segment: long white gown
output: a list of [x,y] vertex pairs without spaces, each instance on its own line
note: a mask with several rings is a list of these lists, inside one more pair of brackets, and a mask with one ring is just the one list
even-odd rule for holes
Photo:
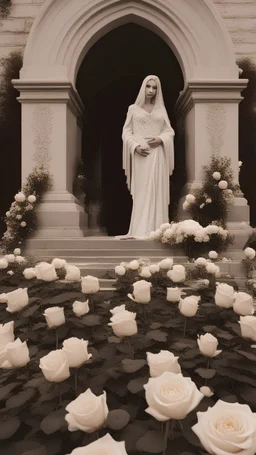
[[[133,205],[129,230],[126,236],[120,236],[120,238],[134,237],[137,238],[147,238],[150,232],[159,228],[161,224],[168,222],[169,188],[169,175],[172,174],[174,166],[174,156],[173,145],[174,131],[171,126],[165,110],[161,109],[155,109],[150,113],[146,111],[138,105],[134,104],[129,107],[122,135],[123,143],[123,166],[127,179],[127,184],[133,199]],[[147,137],[160,137],[164,143],[155,148],[151,148],[148,157],[142,156],[135,152],[135,148],[139,145],[144,145]]]

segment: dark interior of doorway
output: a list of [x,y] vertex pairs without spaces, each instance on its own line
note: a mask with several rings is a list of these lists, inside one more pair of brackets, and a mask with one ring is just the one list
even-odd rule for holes
[[[134,102],[143,79],[149,74],[155,74],[160,76],[166,107],[173,127],[177,133],[175,114],[175,103],[184,84],[182,72],[178,62],[174,54],[167,44],[157,35],[147,29],[136,24],[129,23],[114,29],[96,42],[87,53],[80,67],[77,78],[77,88],[85,106],[85,116],[82,143],[82,156],[85,166],[85,172],[87,180],[86,191],[86,201],[88,208],[94,204],[99,204],[100,208],[98,220],[99,225],[106,231],[109,236],[124,234],[128,231],[132,205],[132,199],[127,188],[125,175],[122,166],[122,145],[121,134],[127,111],[129,105]],[[171,199],[170,212],[170,219],[174,218],[181,189],[186,180],[184,148],[179,140],[179,147],[176,135],[175,144],[175,170],[170,182]]]

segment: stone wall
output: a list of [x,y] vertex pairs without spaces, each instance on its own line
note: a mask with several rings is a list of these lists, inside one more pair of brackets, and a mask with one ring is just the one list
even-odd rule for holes
[[[234,46],[238,61],[245,58],[249,58],[256,66],[256,0],[212,0],[218,10],[223,18],[230,33]],[[0,58],[7,57],[12,51],[23,51],[34,19],[45,0],[12,0],[12,5],[10,15],[4,19],[0,19]]]

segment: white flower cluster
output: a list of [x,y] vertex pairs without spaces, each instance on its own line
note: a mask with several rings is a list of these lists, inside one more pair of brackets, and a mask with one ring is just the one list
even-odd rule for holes
[[22,342],[18,337],[15,341],[14,332],[14,321],[11,321],[5,324],[0,324],[0,368],[6,369],[15,368],[20,368],[26,365],[30,360],[29,352],[26,341]]
[[199,243],[205,242],[209,242],[211,235],[216,234],[220,236],[224,241],[228,235],[228,231],[224,229],[220,226],[213,224],[203,227],[197,222],[193,220],[189,219],[178,223],[170,223],[166,229],[159,228],[155,231],[151,232],[149,238],[152,240],[157,240],[163,243],[169,243],[172,245],[179,244],[183,243],[186,239],[190,237],[194,237],[194,240]]
[[20,248],[15,248],[12,254],[7,254],[4,256],[0,258],[0,269],[5,269],[15,264],[15,263],[20,265],[25,263],[26,262],[26,258],[22,256],[21,257],[21,252]]

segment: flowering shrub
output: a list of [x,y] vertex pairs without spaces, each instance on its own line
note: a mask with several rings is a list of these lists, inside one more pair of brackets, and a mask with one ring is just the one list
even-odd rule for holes
[[48,171],[47,171],[42,167],[38,167],[33,170],[31,174],[27,177],[27,180],[21,191],[16,194],[9,210],[6,212],[5,221],[7,228],[2,238],[1,247],[2,251],[6,253],[12,252],[15,247],[24,245],[28,237],[37,227],[37,223],[36,206],[40,203],[45,192],[51,188],[51,178]]
[[[256,355],[250,344],[256,340],[256,316],[241,316],[236,313],[236,296],[231,286],[208,294],[208,298],[191,293],[176,303],[167,299],[167,291],[161,295],[150,294],[150,300],[146,305],[132,300],[125,294],[120,292],[109,301],[99,293],[94,294],[94,310],[89,296],[89,311],[77,316],[71,306],[76,302],[88,302],[82,290],[82,283],[45,282],[37,279],[17,281],[16,275],[9,277],[3,269],[0,276],[0,290],[6,297],[0,308],[0,353],[1,373],[0,377],[1,421],[1,448],[5,453],[22,454],[28,452],[52,455],[81,454],[104,449],[104,453],[112,455],[114,449],[118,454],[161,453],[179,455],[184,452],[196,455],[205,454],[210,440],[216,455],[224,442],[229,445],[230,431],[226,430],[225,421],[232,416],[240,425],[248,448],[247,455],[254,455],[256,431],[254,413],[256,409],[256,375],[254,366]],[[6,312],[9,294],[17,290],[17,285],[26,289],[26,306],[17,308],[15,313]],[[171,258],[161,261],[163,269],[157,268],[166,274],[174,267]],[[133,273],[139,273],[143,261],[131,261]],[[223,422],[222,436],[214,437],[215,430]],[[228,453],[237,453],[238,440],[231,439],[235,450]],[[205,259],[206,263],[199,262],[198,267],[214,264]],[[248,306],[248,299],[243,298],[238,304]],[[56,307],[62,308],[61,314],[57,315]]]
[[196,191],[193,195],[187,195],[183,207],[184,210],[188,210],[194,220],[198,222],[204,227],[214,222],[225,228],[229,209],[233,205],[235,192],[239,189],[238,185],[234,184],[230,158],[213,156],[212,155],[210,165],[204,167],[205,175],[205,179],[201,188]]
[[216,224],[211,224],[204,227],[200,225],[197,221],[189,219],[181,222],[175,223],[173,222],[169,224],[167,222],[155,231],[151,232],[149,238],[152,240],[158,241],[169,244],[172,246],[182,246],[189,258],[197,257],[212,250],[219,252],[224,250],[232,242],[232,238],[228,232],[223,227]]

